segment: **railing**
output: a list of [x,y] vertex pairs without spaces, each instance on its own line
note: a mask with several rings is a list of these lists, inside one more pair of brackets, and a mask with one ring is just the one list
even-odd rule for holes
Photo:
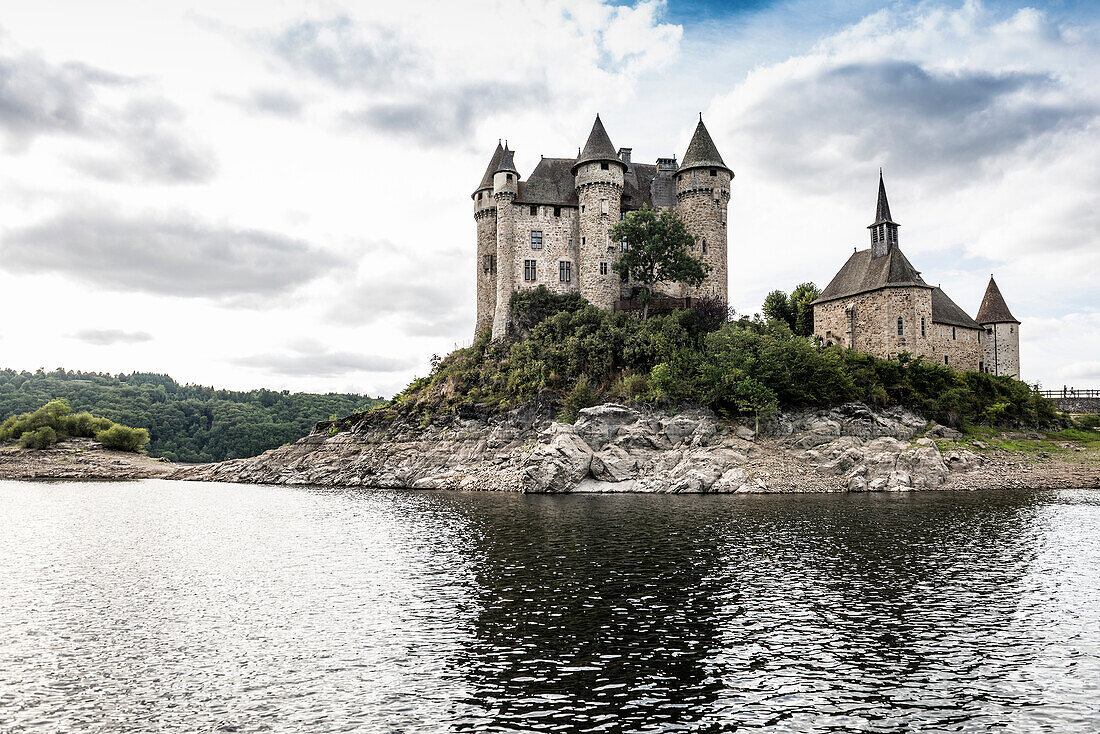
[[1100,389],[1080,389],[1064,387],[1062,389],[1048,390],[1040,390],[1039,392],[1043,397],[1052,398],[1091,398],[1100,399]]

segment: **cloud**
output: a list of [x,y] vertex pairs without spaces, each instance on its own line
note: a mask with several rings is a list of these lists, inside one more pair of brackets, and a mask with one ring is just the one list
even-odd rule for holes
[[411,360],[377,355],[330,350],[319,342],[312,340],[303,340],[288,345],[287,350],[281,353],[266,353],[236,358],[228,361],[233,365],[262,370],[282,376],[295,377],[299,376],[330,377],[344,376],[352,373],[397,372],[411,368],[416,363]]
[[91,344],[105,346],[117,344],[131,344],[151,341],[153,337],[148,333],[140,331],[130,332],[119,329],[83,329],[72,334],[71,338]]
[[[640,75],[665,66],[677,56],[683,28],[659,21],[666,3],[652,0],[629,7],[588,0],[579,3],[546,3],[528,12],[477,4],[462,10],[435,6],[409,11],[406,17],[417,17],[415,31],[378,19],[357,19],[344,14],[292,23],[273,33],[256,33],[257,45],[285,70],[328,85],[349,95],[348,111],[336,116],[345,129],[363,129],[410,138],[426,148],[451,145],[472,139],[479,124],[496,115],[585,106],[580,100],[626,95]],[[468,35],[456,32],[455,23],[469,23],[471,17],[479,17],[479,35],[490,41],[472,44]]]
[[249,113],[275,116],[285,118],[299,118],[305,106],[304,99],[280,90],[268,89],[255,89],[245,96],[239,97],[224,95],[220,95],[218,99],[229,102]]
[[344,264],[340,258],[312,247],[308,243],[273,232],[212,226],[182,217],[124,217],[89,210],[64,213],[43,223],[8,232],[0,266],[15,273],[57,273],[112,290],[189,297],[228,299],[246,296],[274,297],[282,295]]
[[181,109],[160,96],[146,92],[144,80],[115,74],[78,63],[52,65],[36,54],[23,53],[18,55],[0,56],[0,128],[12,149],[23,152],[38,136],[61,135],[89,143],[94,153],[78,153],[70,163],[73,167],[98,179],[174,183],[191,183],[209,181],[217,169],[212,150],[189,139],[183,127],[184,115]]

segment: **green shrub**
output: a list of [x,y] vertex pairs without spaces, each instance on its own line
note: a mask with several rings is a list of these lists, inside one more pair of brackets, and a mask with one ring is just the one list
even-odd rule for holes
[[42,426],[33,430],[23,432],[20,437],[19,441],[20,447],[31,449],[43,449],[58,442],[58,436],[54,429],[48,426]]
[[115,424],[109,428],[96,433],[95,437],[105,448],[138,453],[149,440],[149,434],[147,430],[142,428],[132,428]]
[[564,402],[564,411],[559,418],[564,422],[572,422],[576,420],[580,410],[595,405],[598,401],[596,392],[592,388],[587,376],[582,375],[576,382],[573,388],[566,396]]

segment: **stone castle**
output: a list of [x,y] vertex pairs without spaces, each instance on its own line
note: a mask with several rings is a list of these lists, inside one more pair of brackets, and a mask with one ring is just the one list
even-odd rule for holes
[[499,144],[473,196],[477,237],[477,334],[491,327],[493,339],[504,335],[508,326],[511,293],[543,284],[555,292],[578,292],[594,305],[609,309],[631,296],[634,285],[612,269],[621,245],[610,240],[609,229],[629,212],[647,205],[656,210],[675,210],[697,240],[695,255],[711,267],[706,279],[697,289],[677,284],[662,284],[663,294],[676,297],[709,296],[727,300],[727,210],[733,171],[727,167],[700,117],[681,164],[674,157],[658,158],[655,164],[632,162],[630,148],[615,148],[597,114],[587,141],[575,158],[542,158],[526,180],[522,180],[514,162],[514,151]]
[[[473,197],[477,237],[477,333],[490,328],[493,338],[504,336],[509,325],[511,296],[515,291],[544,285],[556,292],[578,292],[594,305],[611,310],[633,295],[634,285],[613,270],[621,245],[610,240],[609,229],[629,212],[645,207],[676,211],[697,240],[695,255],[711,267],[705,281],[695,289],[681,284],[662,284],[663,294],[675,297],[715,297],[728,301],[727,214],[733,171],[725,164],[701,118],[680,164],[673,156],[648,164],[632,162],[630,148],[615,148],[597,114],[587,141],[575,158],[542,158],[526,180],[521,180],[510,148],[499,143]],[[875,220],[869,227],[871,248],[855,251],[814,303],[814,333],[821,344],[836,344],[887,359],[906,352],[953,368],[1020,377],[1019,328],[992,276],[975,320],[937,286],[929,285],[901,251],[881,172]]]
[[976,318],[971,317],[937,286],[929,285],[901,251],[898,240],[898,224],[892,220],[881,170],[875,220],[869,227],[871,248],[855,251],[814,303],[814,334],[824,344],[837,344],[883,358],[891,358],[903,352],[958,369],[1020,377],[1019,339],[1019,321],[1011,314],[992,275]]

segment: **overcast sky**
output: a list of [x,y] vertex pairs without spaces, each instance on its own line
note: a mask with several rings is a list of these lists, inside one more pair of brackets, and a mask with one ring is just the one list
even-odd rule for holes
[[730,300],[741,313],[755,313],[767,291],[811,280],[823,287],[855,247],[866,248],[881,165],[904,250],[922,274],[974,315],[991,272],[1021,325],[1023,377],[1050,386],[1100,386],[1100,18],[1091,4],[784,2],[559,2],[544,0],[277,3],[219,2],[4,2],[0,20],[0,286],[6,315],[0,321],[0,367],[165,372],[179,380],[217,386],[392,394],[427,369],[429,357],[470,342],[474,322],[475,230],[470,197],[499,138],[508,138],[523,176],[544,156],[573,156],[599,111],[615,146],[633,147],[635,161],[683,153],[700,110],[727,164],[735,171],[729,226]]

